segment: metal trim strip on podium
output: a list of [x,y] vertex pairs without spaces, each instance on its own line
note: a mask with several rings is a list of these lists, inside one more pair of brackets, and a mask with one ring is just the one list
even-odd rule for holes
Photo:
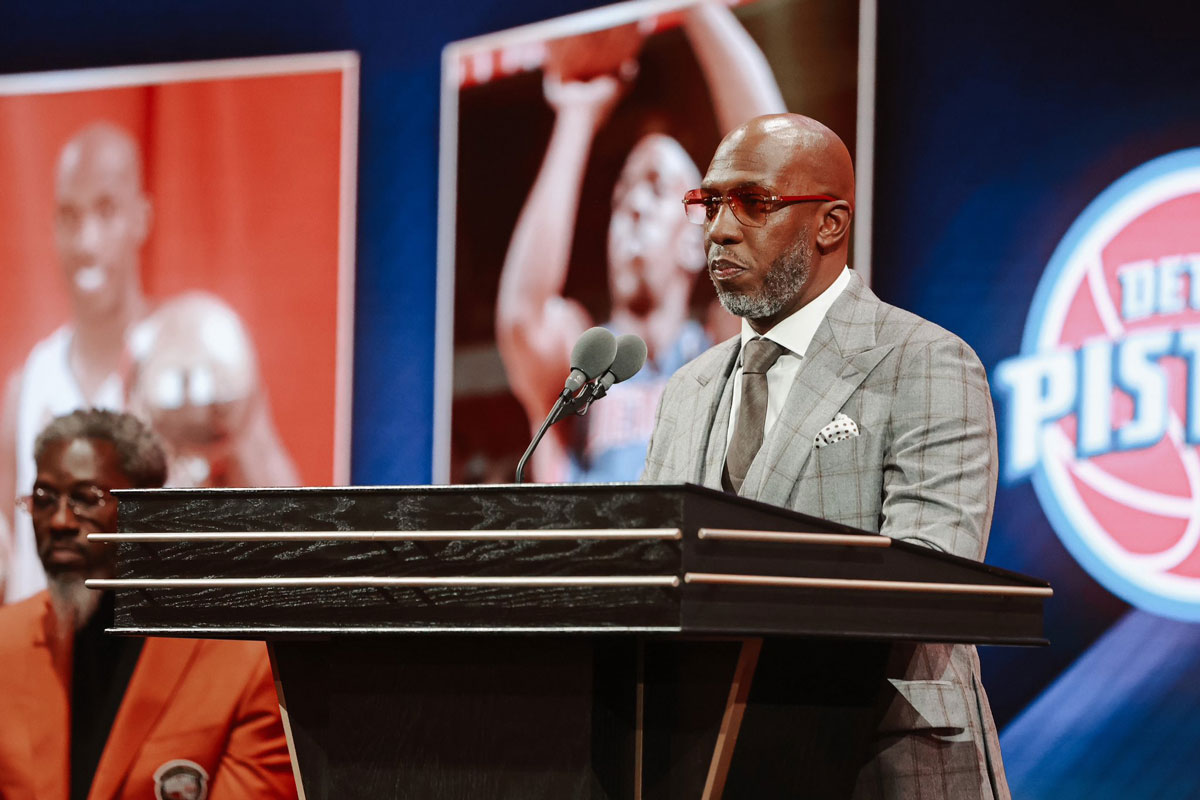
[[392,541],[397,542],[444,541],[547,540],[582,539],[650,539],[677,540],[683,537],[679,528],[641,529],[610,529],[558,529],[484,531],[474,530],[400,531],[267,531],[226,532],[106,533],[88,534],[89,540],[102,543],[225,542],[256,541],[283,542],[316,541],[348,542],[355,541]]

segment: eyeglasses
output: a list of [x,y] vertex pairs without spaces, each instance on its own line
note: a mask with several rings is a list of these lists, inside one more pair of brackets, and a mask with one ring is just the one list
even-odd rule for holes
[[18,504],[32,515],[41,515],[54,512],[59,506],[61,499],[65,496],[68,506],[77,517],[91,519],[116,500],[108,490],[94,485],[82,485],[72,489],[68,494],[64,495],[56,490],[36,485],[32,493],[18,498]]
[[721,204],[726,204],[737,220],[745,226],[759,227],[765,224],[768,215],[791,204],[818,201],[835,201],[839,199],[825,194],[812,195],[782,196],[765,194],[761,189],[749,187],[733,189],[723,194],[703,189],[695,189],[686,193],[683,199],[687,218],[690,222],[703,225],[714,219]]

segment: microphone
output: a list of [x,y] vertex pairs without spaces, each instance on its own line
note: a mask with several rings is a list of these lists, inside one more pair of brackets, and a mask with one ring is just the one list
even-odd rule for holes
[[612,366],[618,353],[618,343],[611,331],[601,327],[592,327],[584,332],[575,343],[571,355],[571,370],[565,382],[561,397],[566,398],[575,395],[583,385],[599,376]]
[[624,334],[616,339],[616,353],[612,364],[601,376],[592,392],[592,401],[602,398],[613,385],[629,379],[639,372],[645,363],[648,352],[646,343],[636,334]]
[[[571,370],[556,401],[518,463],[515,478],[515,483],[522,483],[526,463],[550,426],[561,419],[563,409],[567,406],[576,407],[577,394],[589,382],[594,380],[612,366],[617,354],[617,340],[610,330],[600,327],[594,327],[585,331],[576,342],[571,352]],[[588,394],[591,390],[580,393]]]
[[616,339],[616,354],[612,363],[599,378],[587,385],[579,394],[566,400],[559,409],[558,414],[550,421],[552,426],[568,416],[586,414],[592,403],[606,396],[608,390],[615,384],[633,377],[644,365],[647,355],[647,346],[641,338],[633,334],[624,334]]

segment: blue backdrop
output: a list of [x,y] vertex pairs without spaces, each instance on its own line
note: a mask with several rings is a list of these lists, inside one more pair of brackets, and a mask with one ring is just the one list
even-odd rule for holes
[[[879,0],[874,279],[877,294],[959,333],[976,349],[989,370],[1017,352],[1034,289],[1057,243],[1087,204],[1121,175],[1156,156],[1200,143],[1200,12],[1195,4],[1169,0],[1091,4],[1054,0],[990,3]],[[8,1],[0,6],[0,73],[349,49],[362,54],[355,350],[353,478],[356,483],[423,483],[430,478],[433,364],[438,114],[441,47],[452,41],[598,5],[580,0],[463,0],[449,6],[409,2],[164,2],[149,0],[97,3]],[[985,678],[1000,722],[1016,721],[1005,734],[1006,759],[1017,797],[1176,797],[1200,795],[1200,774],[1186,757],[1200,746],[1200,712],[1196,627],[1133,615],[1082,571],[1060,546],[1026,480],[1001,488],[988,562],[1049,578],[1058,593],[1047,614],[1052,649],[985,651]],[[1095,713],[1136,654],[1155,650],[1162,680],[1126,681],[1119,701]]]

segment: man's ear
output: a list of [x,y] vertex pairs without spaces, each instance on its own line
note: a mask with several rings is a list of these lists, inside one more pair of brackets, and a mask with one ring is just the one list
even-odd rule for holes
[[839,248],[844,242],[848,234],[853,215],[853,210],[847,201],[835,201],[827,206],[817,231],[816,241],[819,249],[822,253],[830,252]]

